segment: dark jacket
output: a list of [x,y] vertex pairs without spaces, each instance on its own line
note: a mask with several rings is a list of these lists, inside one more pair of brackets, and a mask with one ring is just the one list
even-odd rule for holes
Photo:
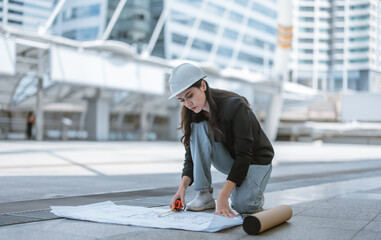
[[[239,187],[247,175],[250,164],[266,165],[270,164],[274,155],[274,151],[272,145],[263,131],[256,117],[252,111],[247,108],[243,100],[239,97],[230,97],[222,100],[215,100],[219,110],[217,120],[218,127],[223,133],[221,141],[229,152],[232,157],[235,161],[226,180],[234,181]],[[193,183],[193,164],[190,149],[186,148],[185,158],[183,172],[182,176],[187,176],[191,178]],[[208,120],[202,112],[195,115],[194,122],[200,122],[206,120]]]

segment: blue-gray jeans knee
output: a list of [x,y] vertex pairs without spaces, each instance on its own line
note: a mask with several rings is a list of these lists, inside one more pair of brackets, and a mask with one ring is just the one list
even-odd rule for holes
[[[194,165],[194,190],[199,191],[213,188],[212,187],[211,168],[212,163],[216,169],[224,174],[228,175],[234,162],[234,160],[221,142],[216,142],[212,131],[209,131],[208,122],[204,121],[199,123],[193,123],[192,128],[192,132],[190,140],[190,145],[192,158]],[[257,212],[262,201],[263,194],[268,183],[272,169],[272,164],[267,165],[250,165],[247,175],[245,179],[240,186],[235,188],[231,194],[232,207],[239,213],[252,213]]]

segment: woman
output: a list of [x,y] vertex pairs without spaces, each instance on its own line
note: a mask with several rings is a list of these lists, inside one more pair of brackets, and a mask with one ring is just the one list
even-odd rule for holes
[[233,209],[241,214],[250,214],[260,211],[264,201],[263,193],[269,180],[272,168],[271,162],[274,154],[273,147],[260,126],[246,99],[239,95],[232,92],[210,88],[205,80],[206,75],[198,66],[186,63],[175,68],[172,72],[169,83],[172,94],[169,98],[177,97],[183,105],[181,115],[181,128],[184,134],[181,140],[185,147],[186,151],[182,177],[179,187],[170,204],[172,210],[175,202],[179,197],[184,204],[186,188],[194,182],[194,188],[198,193],[196,198],[187,205],[187,210],[194,211],[201,211],[215,208],[211,178],[211,163],[218,170],[227,175],[227,179],[217,198],[217,209],[215,214],[231,217],[237,216],[230,207],[228,201],[230,196]]
[[26,125],[26,131],[27,139],[30,140],[32,139],[32,129],[34,124],[35,118],[33,112],[29,112],[27,116]]

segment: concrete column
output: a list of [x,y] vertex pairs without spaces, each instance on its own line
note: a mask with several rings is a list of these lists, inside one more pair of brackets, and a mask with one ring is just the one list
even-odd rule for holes
[[91,140],[101,141],[105,141],[109,140],[109,128],[110,122],[109,124],[110,107],[109,100],[98,97],[88,98],[88,107],[87,111],[88,115],[87,122],[88,139]]
[[119,112],[119,114],[117,120],[117,128],[119,132],[118,131],[117,136],[118,140],[123,140],[123,133],[122,129],[123,125],[123,121],[126,114],[125,112]]
[[178,141],[181,137],[182,136],[182,132],[181,130],[177,130],[178,127],[180,127],[181,119],[181,106],[178,101],[177,99],[170,99],[169,102],[168,106],[170,114],[169,115],[169,140],[174,140]]
[[147,140],[148,128],[148,107],[146,101],[146,97],[143,95],[141,99],[142,99],[142,105],[140,113],[139,128],[139,140],[141,141],[145,141]]
[[264,130],[269,140],[273,141],[276,139],[278,128],[283,106],[283,97],[282,93],[283,91],[282,89],[277,93],[275,93],[271,96],[266,115],[266,117],[263,130]]
[[44,128],[43,130],[44,123],[43,104],[43,89],[42,84],[43,80],[40,76],[38,79],[38,88],[36,105],[36,109],[35,113],[36,118],[35,123],[36,121],[36,139],[37,141],[41,141],[43,140],[43,136]]
[[86,130],[85,127],[86,123],[87,109],[89,107],[85,107],[87,108],[85,109],[81,112],[79,123],[79,129],[81,133],[80,135],[81,139],[82,137],[85,138],[84,130],[85,131]]
[[275,63],[275,69],[276,79],[278,87],[278,91],[274,92],[271,97],[265,121],[264,130],[268,137],[272,141],[276,139],[278,127],[283,106],[283,87],[284,83],[289,81],[289,65],[289,55],[291,47],[292,41],[292,21],[292,0],[281,0],[278,6],[279,10],[278,23],[278,44],[276,52]]

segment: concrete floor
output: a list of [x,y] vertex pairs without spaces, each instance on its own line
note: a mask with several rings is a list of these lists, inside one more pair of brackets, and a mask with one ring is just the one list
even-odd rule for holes
[[[295,239],[381,239],[381,147],[368,145],[341,145],[316,143],[300,143],[278,142],[274,144],[276,154],[272,176],[265,195],[266,199],[265,209],[288,203],[292,207],[294,214],[289,222],[256,236],[248,236],[240,226],[215,233],[208,233],[174,230],[167,230],[69,220],[56,217],[49,212],[50,205],[77,205],[111,200],[119,204],[133,205],[150,207],[167,206],[179,182],[184,152],[180,143],[168,142],[42,142],[4,141],[0,143],[0,239],[167,239]],[[227,177],[213,170],[213,178],[216,197]],[[195,193],[190,188],[186,200],[191,201]]]

